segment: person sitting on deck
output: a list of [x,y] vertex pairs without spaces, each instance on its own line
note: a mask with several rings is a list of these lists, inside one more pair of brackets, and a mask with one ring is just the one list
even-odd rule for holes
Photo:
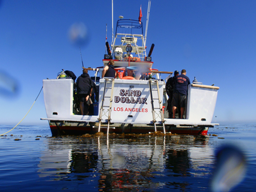
[[93,86],[94,82],[91,79],[88,73],[88,69],[84,68],[83,69],[83,74],[79,76],[76,83],[77,85],[77,91],[80,103],[80,109],[81,115],[88,115],[89,111],[89,107],[88,102],[89,99],[92,95],[92,93],[94,85]]
[[181,74],[177,76],[176,83],[175,82],[175,87],[172,100],[173,118],[175,118],[175,114],[176,112],[177,106],[180,106],[180,117],[182,120],[184,112],[185,105],[186,107],[186,102],[188,86],[190,84],[190,80],[186,75],[186,70],[184,69],[182,69]]
[[106,66],[104,68],[102,74],[102,78],[105,77],[111,77],[115,78],[116,76],[116,71],[114,69],[114,61],[112,60],[110,60]]

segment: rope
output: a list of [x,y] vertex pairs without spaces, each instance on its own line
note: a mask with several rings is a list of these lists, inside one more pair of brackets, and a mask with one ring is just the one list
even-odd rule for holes
[[10,130],[2,134],[0,134],[0,136],[2,136],[8,133],[18,126],[25,118],[28,114],[34,105],[40,94],[43,88],[43,86],[42,86],[40,91],[32,105],[26,114],[21,120],[18,124],[17,124]]

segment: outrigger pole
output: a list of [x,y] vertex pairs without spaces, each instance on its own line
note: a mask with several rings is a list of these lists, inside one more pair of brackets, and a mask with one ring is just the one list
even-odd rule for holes
[[113,19],[114,15],[113,10],[113,0],[112,1],[112,36],[111,45],[112,45],[114,37],[113,28]]
[[[105,45],[107,43],[107,23],[106,26],[106,32]],[[105,46],[105,54],[107,51],[107,47]]]
[[144,47],[146,47],[146,43],[147,35],[148,25],[150,12],[151,4],[151,0],[149,0],[148,3],[147,17],[146,23],[145,36],[144,44],[145,42]]

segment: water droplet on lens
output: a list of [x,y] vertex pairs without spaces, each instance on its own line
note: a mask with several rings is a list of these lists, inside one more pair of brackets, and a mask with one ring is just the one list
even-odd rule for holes
[[5,72],[1,72],[0,70],[0,96],[7,96],[5,97],[9,98],[13,96],[16,96],[18,93],[19,88],[18,83],[15,79]]
[[70,28],[69,33],[69,38],[72,44],[80,48],[84,46],[88,43],[89,39],[89,34],[88,29],[84,23],[77,23],[73,24]]
[[227,145],[227,144],[220,147],[216,150],[215,158],[216,158],[215,170],[211,181],[211,187],[212,191],[217,192],[225,191],[229,191],[243,180],[246,170],[246,159],[244,153],[241,149],[236,146],[232,145]]

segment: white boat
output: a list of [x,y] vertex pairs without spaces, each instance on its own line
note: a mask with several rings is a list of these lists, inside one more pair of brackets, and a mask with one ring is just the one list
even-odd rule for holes
[[[148,54],[146,48],[146,35],[143,34],[143,24],[140,20],[122,19],[122,18],[117,21],[115,33],[112,40],[111,47],[106,41],[107,52],[104,56],[103,63],[105,67],[110,60],[114,59],[114,67],[118,74],[117,78],[101,78],[103,67],[91,68],[87,69],[95,72],[95,76],[91,77],[94,81],[99,92],[99,99],[94,101],[94,114],[90,115],[81,115],[77,112],[75,83],[73,79],[69,78],[49,79],[44,79],[43,83],[44,99],[47,117],[41,120],[48,120],[53,135],[62,134],[80,134],[101,132],[130,133],[144,133],[161,131],[164,135],[169,132],[173,133],[199,135],[207,135],[208,129],[213,127],[217,124],[212,122],[219,87],[193,83],[188,86],[187,104],[184,117],[183,119],[178,119],[168,118],[167,105],[167,101],[168,97],[165,90],[165,80],[161,80],[161,74],[172,74],[172,72],[160,71],[153,69],[153,62],[151,56],[155,44],[152,44]],[[137,74],[136,78],[126,77],[124,75],[127,68],[133,69]]]

